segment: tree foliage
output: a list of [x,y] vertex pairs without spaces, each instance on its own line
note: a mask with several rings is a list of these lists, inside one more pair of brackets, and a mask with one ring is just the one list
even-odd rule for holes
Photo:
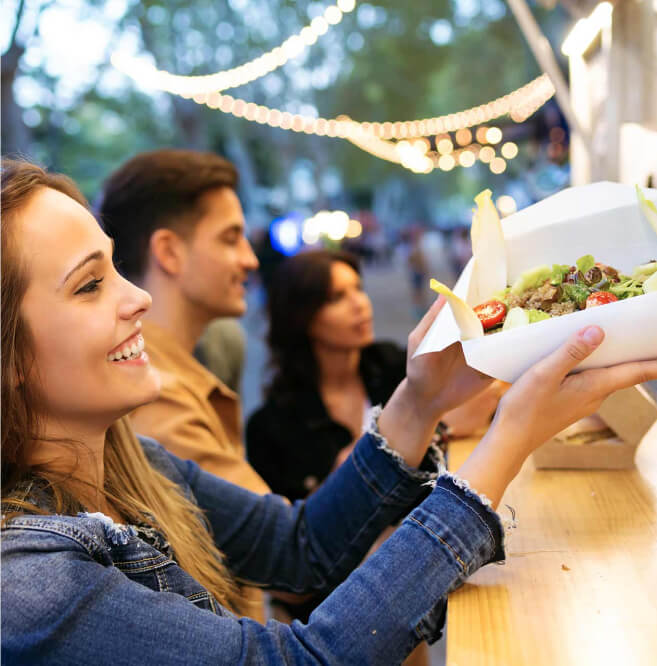
[[[45,53],[39,62],[25,58],[26,49],[39,50],[39,21],[53,4],[39,0],[30,3],[32,30],[20,24],[29,22],[25,1],[15,2],[15,34],[3,58],[3,107],[3,149],[20,150],[75,178],[92,199],[106,175],[122,161],[138,151],[169,145],[215,150],[228,155],[241,169],[246,210],[264,219],[278,209],[296,205],[319,207],[357,190],[373,190],[400,181],[416,202],[420,193],[427,204],[409,215],[431,215],[433,207],[456,192],[462,199],[489,185],[499,188],[504,179],[521,176],[529,161],[521,155],[503,177],[493,175],[483,166],[419,176],[375,158],[344,141],[288,132],[236,119],[181,98],[138,91],[129,80],[118,78],[109,62],[110,50],[130,36],[140,51],[149,53],[158,67],[180,74],[202,74],[242,64],[281,43],[326,7],[329,2],[278,0],[162,0],[128,1],[122,16],[108,18],[111,3],[104,0],[86,0],[79,10],[79,16],[102,21],[112,29],[106,59],[97,65],[88,80],[65,99],[57,94],[63,78],[51,75]],[[254,102],[295,112],[314,111],[327,118],[345,113],[358,120],[395,120],[434,116],[473,106],[511,91],[540,73],[510,12],[501,0],[415,0],[409,3],[382,0],[360,4],[314,46],[280,70],[229,93]],[[30,109],[19,108],[11,91],[27,79],[44,92]],[[313,198],[297,201],[293,175],[300,167],[311,173],[317,185]],[[561,12],[534,7],[535,14],[551,37],[560,35],[564,18]],[[343,182],[342,194],[321,184],[335,174]],[[61,38],[75,40],[75,33]]]

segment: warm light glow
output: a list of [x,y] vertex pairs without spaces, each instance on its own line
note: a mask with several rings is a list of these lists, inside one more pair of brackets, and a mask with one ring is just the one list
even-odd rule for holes
[[589,17],[578,20],[573,28],[564,41],[561,50],[563,54],[570,57],[581,56],[587,49],[601,30],[610,26],[612,18],[613,6],[610,2],[603,2],[598,4]]
[[494,145],[498,143],[502,140],[502,131],[497,127],[490,127],[486,132],[486,139],[487,143]]
[[305,244],[309,245],[313,245],[319,241],[320,235],[317,225],[313,224],[309,219],[304,223],[304,227],[302,233],[302,239]]
[[502,195],[497,199],[496,204],[499,211],[503,218],[516,212],[517,210],[517,205],[514,199],[509,195]]
[[323,235],[334,241],[339,241],[346,237],[353,238],[358,237],[362,232],[362,226],[360,222],[350,218],[346,212],[337,210],[337,211],[320,210],[314,215],[304,221],[302,225],[302,232],[301,236],[304,243],[308,245],[312,245],[318,242],[321,236]]
[[[542,75],[524,86],[495,100],[470,109],[432,118],[402,121],[358,122],[344,115],[333,118],[306,116],[260,105],[227,95],[221,94],[222,87],[215,84],[219,80],[225,88],[240,84],[231,72],[236,71],[240,77],[248,67],[244,66],[206,77],[175,77],[166,72],[160,72],[140,61],[136,63],[114,54],[112,62],[142,84],[170,91],[209,107],[244,119],[284,130],[345,139],[374,156],[398,164],[415,173],[429,174],[436,166],[448,172],[458,164],[469,168],[478,157],[483,162],[491,162],[496,157],[492,146],[468,145],[466,139],[472,141],[472,131],[468,128],[477,125],[476,138],[479,143],[498,143],[502,138],[501,129],[481,124],[508,114],[515,122],[522,122],[544,104],[554,93],[554,88],[546,75]],[[316,17],[311,24],[272,51],[276,62],[268,71],[276,68],[317,38],[317,31],[322,32],[328,25],[325,12],[324,17]],[[355,5],[346,0],[336,3],[341,12],[351,11]],[[199,89],[199,81],[214,81],[214,88],[209,92]],[[316,229],[312,225],[304,228],[304,238],[314,238]],[[500,173],[506,168],[506,162],[500,158],[490,170],[498,169]],[[466,147],[455,152],[450,132],[454,132],[457,145]],[[431,151],[431,144],[427,137],[435,135],[437,152]],[[504,145],[506,153],[513,150],[509,143]],[[328,17],[337,18],[337,13],[329,12]],[[260,76],[255,73],[248,81]],[[262,57],[253,62],[261,62],[266,56]]]
[[362,232],[362,225],[359,220],[354,219],[350,219],[348,225],[347,230],[345,236],[347,238],[356,238],[360,236]]
[[504,172],[506,168],[506,162],[502,157],[496,157],[491,160],[489,167],[492,173],[496,174],[500,174]]
[[329,25],[335,25],[341,21],[343,14],[341,10],[336,6],[329,6],[324,13],[324,17]]
[[349,217],[347,213],[342,211],[335,211],[329,214],[325,228],[327,236],[332,240],[340,240],[344,238],[349,224]]
[[474,153],[468,150],[465,150],[460,153],[459,158],[459,163],[464,167],[470,167],[474,164],[476,159]]
[[437,145],[437,151],[442,155],[448,154],[453,151],[453,145],[452,141],[448,138],[440,139]]
[[487,135],[488,127],[483,126],[476,129],[476,137],[477,141],[481,144],[483,144],[487,143]]
[[[468,134],[460,131],[508,114],[514,121],[521,122],[543,105],[555,92],[552,84],[545,74],[516,90],[493,101],[458,112],[431,118],[401,121],[369,122],[354,121],[344,116],[332,119],[294,115],[277,109],[261,106],[220,94],[222,90],[242,85],[273,71],[300,53],[328,29],[327,11],[332,21],[339,15],[328,8],[323,16],[317,17],[297,35],[291,36],[279,47],[242,66],[209,75],[192,77],[178,76],[159,70],[134,58],[113,54],[111,60],[115,67],[138,82],[143,87],[168,91],[223,112],[281,129],[318,135],[351,139],[368,136],[383,140],[417,139],[448,131],[456,132],[463,143]],[[356,5],[346,1],[337,5],[340,12],[350,11]],[[486,143],[486,138],[481,134],[489,128],[479,127],[477,133],[478,143]],[[431,171],[428,161],[424,163],[423,172]]]
[[449,171],[455,167],[456,163],[452,155],[448,154],[443,154],[440,158],[438,162],[438,166],[441,170],[445,171]]
[[[323,15],[316,17],[296,35],[292,35],[280,45],[256,58],[237,67],[202,76],[189,76],[175,75],[165,70],[158,70],[151,65],[146,65],[139,59],[115,53],[111,55],[111,62],[118,69],[135,80],[143,87],[162,90],[188,98],[215,93],[251,82],[279,68],[302,53],[306,47],[315,43],[319,37],[327,33],[330,26],[340,23],[344,14],[353,10],[356,4],[355,0],[339,0],[337,4],[327,7]],[[206,103],[205,99],[197,98],[197,103]]]
[[324,17],[320,16],[314,18],[311,22],[310,26],[313,31],[318,35],[322,35],[326,33],[329,28],[329,23]]
[[421,155],[426,155],[430,148],[430,144],[428,140],[424,138],[421,138],[414,141],[412,145]]
[[489,163],[495,156],[495,151],[492,147],[488,146],[483,146],[479,152],[479,160],[485,163]]
[[340,10],[344,13],[350,12],[354,9],[356,4],[355,0],[337,0],[337,5]]
[[516,157],[518,153],[518,146],[513,142],[505,142],[501,148],[501,152],[502,156],[508,159],[512,159]]
[[466,128],[462,128],[457,131],[455,135],[456,140],[459,145],[464,146],[468,145],[472,140],[472,134],[470,130]]

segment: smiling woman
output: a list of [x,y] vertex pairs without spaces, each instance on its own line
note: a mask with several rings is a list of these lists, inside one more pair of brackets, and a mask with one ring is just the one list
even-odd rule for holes
[[[481,565],[504,558],[503,529],[494,507],[529,453],[541,442],[596,408],[611,391],[657,377],[657,360],[565,376],[602,341],[602,331],[590,326],[523,376],[504,398],[493,426],[461,470],[461,479],[436,472],[436,461],[426,449],[440,416],[484,388],[490,381],[466,367],[459,345],[414,359],[412,354],[441,309],[437,302],[410,336],[407,375],[344,464],[306,501],[292,504],[275,495],[260,496],[233,485],[165,451],[156,441],[136,437],[123,415],[157,395],[159,380],[142,349],[139,320],[151,304],[149,295],[120,276],[111,262],[111,245],[71,182],[25,162],[5,161],[2,174],[2,658],[6,664],[142,664],[145,657],[159,664],[399,663],[421,641],[439,638],[445,596]],[[235,578],[293,594],[330,594],[304,625],[260,624],[236,615]],[[380,532],[409,513],[404,522],[370,559],[358,566]]]
[[[71,513],[86,508],[141,523],[157,525],[174,545],[179,559],[222,600],[231,605],[232,588],[226,573],[217,567],[212,545],[196,509],[177,494],[169,494],[173,485],[150,467],[134,435],[120,418],[132,408],[153,399],[159,391],[159,377],[142,351],[135,359],[117,362],[139,339],[139,317],[150,305],[150,296],[120,276],[111,262],[112,245],[89,212],[83,196],[69,178],[48,173],[29,163],[3,160],[2,195],[2,501],[10,496],[15,511]],[[35,504],[32,489],[46,486],[53,496],[46,506]],[[142,507],[150,505],[152,515],[145,514]]]

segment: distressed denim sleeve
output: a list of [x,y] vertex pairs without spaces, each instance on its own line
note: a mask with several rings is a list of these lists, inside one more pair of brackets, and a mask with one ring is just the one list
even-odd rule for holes
[[328,591],[345,578],[360,562],[383,529],[401,519],[431,491],[425,483],[436,476],[436,462],[432,454],[426,461],[426,470],[410,469],[372,434],[366,434],[360,440],[351,456],[308,500],[290,505],[280,497],[273,495],[259,497],[206,473],[193,463],[171,458],[182,473],[192,492],[209,519],[216,543],[225,554],[232,572],[240,578],[281,590],[297,593]]
[[307,625],[295,622],[290,626],[271,621],[263,626],[251,620],[201,610],[182,595],[150,589],[129,579],[110,563],[91,557],[98,544],[71,531],[65,535],[15,529],[2,539],[2,659],[5,664],[142,664],[144,660],[164,666],[182,664],[268,665],[321,664],[359,665],[368,664],[387,666],[399,663],[421,639],[433,640],[444,595],[485,562],[502,557],[502,530],[496,515],[469,492],[443,476],[429,495],[404,521],[394,534],[313,612]]

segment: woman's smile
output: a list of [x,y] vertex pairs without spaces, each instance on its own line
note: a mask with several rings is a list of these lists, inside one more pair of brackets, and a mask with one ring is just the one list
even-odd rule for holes
[[126,363],[135,361],[139,361],[142,363],[147,361],[147,356],[144,350],[144,339],[140,332],[138,332],[119,345],[111,352],[107,356],[108,361],[116,363]]

